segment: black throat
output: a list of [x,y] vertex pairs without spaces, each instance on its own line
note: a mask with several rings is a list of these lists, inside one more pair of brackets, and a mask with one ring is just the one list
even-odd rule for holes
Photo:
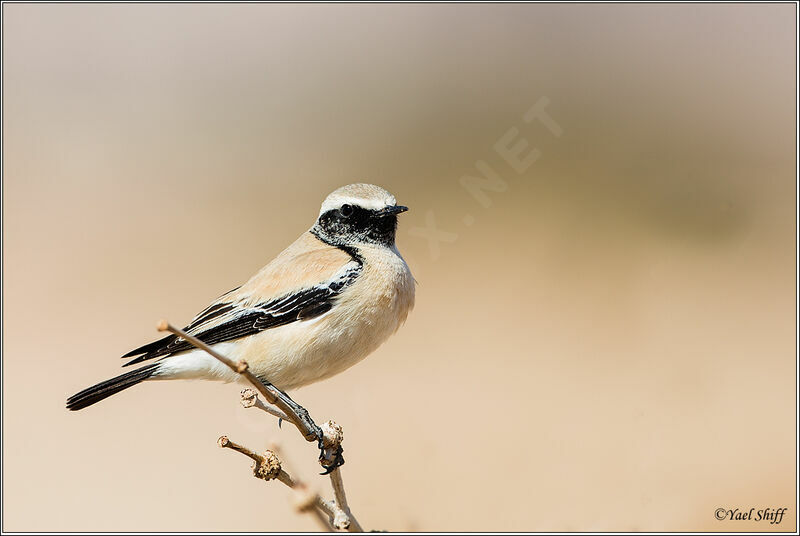
[[340,248],[356,258],[355,247],[359,244],[372,244],[393,247],[395,242],[397,223],[397,214],[386,215],[375,210],[371,210],[356,206],[351,206],[344,212],[340,209],[333,209],[321,214],[311,231],[320,240],[330,245]]

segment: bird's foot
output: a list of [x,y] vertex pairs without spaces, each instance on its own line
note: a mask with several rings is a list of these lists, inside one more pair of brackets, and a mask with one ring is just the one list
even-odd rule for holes
[[[343,450],[341,446],[341,427],[336,426],[332,420],[324,424],[329,431],[329,436],[327,441],[323,429],[315,423],[306,409],[292,400],[285,392],[278,390],[282,398],[291,409],[299,420],[300,429],[308,431],[305,436],[308,441],[316,440],[320,451],[319,461],[326,470],[321,474],[325,475],[329,474],[345,463],[342,454]],[[332,424],[335,428],[333,432],[329,429]],[[278,423],[280,428],[282,420],[279,419]]]
[[320,463],[326,469],[320,475],[327,475],[345,463],[343,456],[343,449],[341,445],[336,445],[335,451],[331,452],[331,449],[324,447],[321,441],[318,445],[321,451],[319,459]]

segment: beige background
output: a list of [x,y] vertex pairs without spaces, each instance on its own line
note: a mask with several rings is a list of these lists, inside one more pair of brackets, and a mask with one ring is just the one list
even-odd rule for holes
[[[241,282],[312,224],[324,195],[344,183],[369,180],[389,189],[413,210],[401,219],[398,243],[419,282],[416,309],[400,332],[370,358],[339,377],[294,393],[319,420],[333,417],[345,426],[346,480],[352,504],[366,528],[396,530],[795,530],[795,7],[791,5],[387,5],[5,5],[3,9],[4,182],[3,219],[3,530],[314,530],[313,521],[292,513],[286,488],[252,479],[245,459],[215,446],[221,433],[258,449],[278,438],[303,477],[328,494],[328,482],[316,474],[315,449],[291,430],[238,407],[236,386],[205,383],[148,383],[77,414],[63,409],[66,396],[119,372],[120,354],[155,337],[158,318],[185,323],[211,299]],[[520,175],[499,156],[492,145],[512,127],[542,156]],[[485,160],[508,185],[483,207],[458,183]],[[718,508],[790,507],[782,525],[714,520]],[[521,116],[543,97],[563,133],[557,138],[539,122],[525,123]],[[412,229],[424,228],[429,212],[450,240],[434,252]]]

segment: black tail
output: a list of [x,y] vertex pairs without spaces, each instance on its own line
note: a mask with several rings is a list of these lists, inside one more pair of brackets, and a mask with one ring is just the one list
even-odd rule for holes
[[82,409],[141,382],[153,376],[159,367],[161,363],[154,363],[118,376],[88,388],[78,393],[67,399],[67,409],[75,411]]

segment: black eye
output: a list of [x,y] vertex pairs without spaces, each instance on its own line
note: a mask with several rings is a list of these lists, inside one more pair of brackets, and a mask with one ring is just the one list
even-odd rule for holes
[[344,204],[340,209],[340,213],[345,217],[349,217],[353,214],[354,210],[352,206],[348,204]]

